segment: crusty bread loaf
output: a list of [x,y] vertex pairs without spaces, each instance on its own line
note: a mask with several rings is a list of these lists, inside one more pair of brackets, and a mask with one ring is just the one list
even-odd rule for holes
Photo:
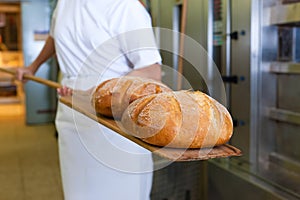
[[146,96],[137,100],[130,104],[123,114],[121,122],[124,129],[127,133],[139,138],[148,143],[159,146],[163,146],[179,148],[198,148],[218,146],[227,143],[232,136],[233,128],[232,118],[225,107],[215,100],[207,95],[199,91],[176,91]]
[[147,95],[159,93],[173,91],[169,87],[160,82],[150,79],[143,78],[130,76],[125,76],[123,77],[110,79],[105,81],[98,85],[98,86],[94,91],[92,97],[92,104],[95,109],[96,113],[109,117],[113,117],[117,119],[121,118],[122,114],[128,105],[137,99]]

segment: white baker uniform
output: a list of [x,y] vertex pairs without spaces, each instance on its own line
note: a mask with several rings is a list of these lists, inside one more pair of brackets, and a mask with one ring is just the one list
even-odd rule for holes
[[[147,12],[137,0],[59,0],[53,15],[52,26],[50,34],[54,39],[57,56],[63,77],[62,84],[75,89],[85,90],[108,78],[124,75],[134,69],[162,61],[158,51],[153,46],[154,41],[152,33],[147,30],[144,38],[139,33],[127,38],[125,32],[147,28],[151,28],[151,21]],[[149,198],[152,182],[152,158],[150,152],[79,113],[59,103],[56,121],[56,126],[59,133],[59,152],[64,194],[66,200],[145,200]],[[143,49],[144,45],[149,46]],[[146,42],[141,41],[146,38]]]

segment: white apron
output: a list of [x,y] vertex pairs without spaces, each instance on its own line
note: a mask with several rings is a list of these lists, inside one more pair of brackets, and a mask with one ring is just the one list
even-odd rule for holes
[[[56,126],[59,133],[59,150],[60,162],[65,200],[145,200],[149,199],[152,182],[152,160],[151,153],[110,130],[100,125],[96,122],[62,104],[59,104],[56,120]],[[68,86],[73,86],[73,79],[64,79],[62,83]]]
[[[85,90],[108,78],[116,77],[125,74],[134,68],[138,68],[161,61],[159,53],[148,48],[144,51],[132,52],[125,56],[117,56],[133,45],[141,44],[138,38],[141,34],[133,38],[130,43],[126,43],[127,40],[118,40],[112,45],[108,44],[108,47],[98,49],[99,45],[116,35],[125,31],[151,27],[151,22],[149,16],[137,0],[59,0],[53,18],[50,35],[54,38],[56,51],[61,70],[64,76],[62,84],[74,89]],[[149,199],[152,182],[152,158],[150,152],[117,134],[79,113],[59,103],[56,120],[56,125],[59,136],[59,154],[64,194],[66,200],[145,200]],[[150,44],[154,41],[147,34],[146,39]],[[105,75],[101,74],[105,70]]]

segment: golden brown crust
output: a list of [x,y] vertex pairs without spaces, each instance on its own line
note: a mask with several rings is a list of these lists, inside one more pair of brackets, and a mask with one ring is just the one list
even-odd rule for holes
[[181,148],[196,148],[211,147],[224,144],[231,138],[233,128],[231,116],[225,107],[207,95],[201,92],[181,91],[150,95],[139,99],[128,106],[122,117],[122,124],[126,132],[140,138],[146,142],[154,145]]
[[114,78],[103,82],[97,87],[93,93],[92,100],[92,104],[95,109],[95,113],[109,117],[113,117],[116,119],[121,118],[122,114],[129,104],[138,99],[145,96],[158,93],[171,91],[172,90],[162,83],[149,79],[129,76],[125,76],[120,78]]

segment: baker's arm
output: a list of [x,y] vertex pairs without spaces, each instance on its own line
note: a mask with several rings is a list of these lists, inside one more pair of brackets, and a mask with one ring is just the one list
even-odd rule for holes
[[[42,64],[45,62],[55,54],[55,48],[54,39],[50,36],[49,35],[41,51],[37,57],[29,66],[22,68],[18,68],[16,72],[16,76],[18,80],[25,82],[25,80],[23,80],[23,75],[25,74],[34,75]],[[58,88],[57,90],[58,94],[64,96],[73,94],[71,89],[64,86],[62,88]]]
[[132,71],[127,74],[129,76],[136,76],[148,78],[156,80],[161,81],[161,65],[156,63],[156,64],[149,65],[149,66],[138,69]]
[[34,75],[41,65],[51,57],[55,54],[55,52],[54,39],[50,36],[49,35],[41,51],[37,57],[29,66],[22,68],[18,68],[16,72],[16,78],[21,81],[23,81],[23,75],[25,74]]

